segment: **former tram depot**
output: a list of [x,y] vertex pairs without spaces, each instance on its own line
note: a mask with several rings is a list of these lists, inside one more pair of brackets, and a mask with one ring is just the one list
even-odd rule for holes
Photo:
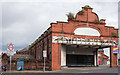
[[[29,46],[23,49],[24,50],[17,51],[15,52],[17,53],[12,56],[12,70],[17,70],[18,64],[18,62],[22,61],[22,69],[25,70],[39,70],[43,69],[43,50],[45,50],[47,51],[46,64],[45,63],[46,67],[44,67],[48,70],[58,70],[66,66],[91,66],[95,67],[99,66],[98,57],[98,50],[101,49],[106,48],[110,48],[110,67],[117,67],[118,65],[118,54],[113,52],[113,47],[116,47],[118,44],[118,29],[116,29],[113,27],[106,26],[105,19],[99,19],[99,16],[94,12],[91,11],[94,9],[87,5],[81,8],[83,9],[81,10],[77,13],[75,18],[71,17],[71,15],[68,15],[68,22],[64,22],[58,21],[55,23],[51,23],[49,28],[37,39]],[[77,28],[81,28],[83,27],[87,27],[92,28],[96,30],[100,33],[100,36],[95,36],[81,35],[77,35],[74,33]],[[2,56],[2,64],[6,65],[6,66],[9,70],[9,63],[10,59],[8,55],[5,53],[3,53]],[[107,61],[108,59],[108,57],[104,55],[106,58]]]

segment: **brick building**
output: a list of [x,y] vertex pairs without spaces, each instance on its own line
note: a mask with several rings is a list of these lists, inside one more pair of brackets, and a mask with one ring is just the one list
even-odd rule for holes
[[[47,52],[46,65],[46,69],[49,70],[58,70],[62,68],[60,67],[67,66],[98,66],[98,49],[101,48],[110,48],[110,57],[111,55],[110,62],[110,67],[117,67],[118,63],[118,54],[114,54],[113,51],[113,47],[116,46],[117,46],[118,40],[118,29],[114,29],[114,27],[111,27],[105,26],[105,19],[101,19],[101,21],[98,16],[95,12],[92,12],[93,8],[92,9],[91,7],[87,5],[81,8],[83,9],[77,13],[75,18],[69,16],[68,14],[68,22],[63,22],[57,21],[57,23],[51,23],[49,28],[37,39],[26,49],[28,50],[17,51],[15,55],[28,55],[32,56],[34,58],[27,60],[26,58],[27,56],[25,58],[21,58],[28,61],[25,61],[24,65],[24,69],[42,69],[43,67],[43,50],[46,50]],[[74,33],[77,28],[81,28],[83,27],[87,27],[95,29],[100,33],[100,36],[91,36],[81,35],[77,35]],[[5,55],[2,57],[3,61],[2,59],[3,64],[4,64],[3,60],[7,58],[10,59]],[[16,59],[15,63],[17,61]]]
[[99,50],[98,53],[98,59],[99,65],[107,65],[108,60],[109,62],[109,57],[108,56],[104,54],[104,50]]

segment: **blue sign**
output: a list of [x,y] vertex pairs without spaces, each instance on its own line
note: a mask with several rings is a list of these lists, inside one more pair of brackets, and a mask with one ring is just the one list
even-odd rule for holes
[[23,70],[24,70],[24,59],[23,59],[17,62],[17,70],[20,70],[18,71]]

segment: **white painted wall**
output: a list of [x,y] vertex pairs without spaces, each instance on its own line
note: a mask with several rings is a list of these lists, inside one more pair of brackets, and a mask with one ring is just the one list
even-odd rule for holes
[[66,49],[65,45],[62,45],[61,48],[61,66],[66,66]]
[[86,27],[81,27],[79,28],[78,28],[73,32],[77,35],[83,35],[96,36],[100,36],[100,34],[98,30],[92,28]]
[[94,54],[94,65],[95,67],[97,63],[96,62],[96,51]]
[[74,54],[87,55],[93,55],[95,54],[92,52],[96,50],[92,48],[87,48],[77,47],[79,48],[75,47],[67,47],[67,54]]

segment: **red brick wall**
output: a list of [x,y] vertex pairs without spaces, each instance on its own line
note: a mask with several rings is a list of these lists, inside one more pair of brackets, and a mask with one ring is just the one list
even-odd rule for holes
[[52,70],[59,70],[61,67],[61,44],[58,44],[52,43]]
[[[71,20],[67,22],[61,22],[57,21],[57,23],[51,23],[52,27],[52,31],[54,32],[61,33],[63,31],[65,33],[74,34],[74,30],[75,32],[76,28],[83,27],[87,27],[87,14],[86,16],[87,12],[86,9],[85,11],[83,7],[83,9],[84,13],[83,15],[78,15],[78,13],[75,20]],[[107,23],[103,23],[106,21],[102,19],[100,22],[101,23],[96,23],[95,20],[100,18],[97,16],[98,15],[93,12],[92,13],[92,9],[88,9],[88,22],[89,22],[88,27],[93,28],[99,31],[100,35],[104,37],[106,37],[111,36],[111,35],[113,31],[117,33],[118,33],[118,29],[114,29],[114,27],[108,27],[104,25]]]
[[[3,53],[2,56],[2,65],[7,65],[8,64],[8,61],[9,59],[6,53]],[[6,63],[7,61],[7,64]]]
[[88,13],[88,21],[93,22],[96,20],[94,19],[99,19],[96,13],[92,12],[92,9],[88,9],[88,10],[89,11],[85,10],[84,6],[82,9],[84,12],[84,14],[82,15],[77,14],[76,19],[77,20],[83,21],[87,21],[87,11]]
[[[45,50],[47,51],[47,55],[46,62],[47,60],[46,64],[46,67],[50,68],[48,69],[51,70],[51,64],[52,60],[51,62],[52,58],[51,55],[52,57],[52,52],[51,54],[52,50],[52,38],[51,27],[49,28],[37,39],[35,43],[33,43],[33,46],[29,48],[29,54],[34,56],[36,60],[44,61],[43,60],[43,54],[42,54],[44,49]],[[42,65],[43,68],[43,63],[44,62],[40,62],[38,63]]]
[[114,54],[113,51],[113,46],[111,46],[110,51],[110,58],[111,56],[110,61],[110,67],[117,67],[118,65],[118,54]]
[[[82,8],[84,12],[84,14],[82,15],[78,15],[77,13],[76,19],[72,20],[67,21],[69,22],[61,22],[57,21],[57,23],[51,23],[52,31],[52,36],[61,36],[63,35],[65,37],[71,37],[72,34],[73,36],[73,38],[80,37],[84,38],[87,36],[74,35],[74,32],[77,28],[82,27],[87,27],[86,24],[87,26],[87,11],[83,8]],[[102,36],[104,41],[104,39],[109,40],[111,39],[112,40],[117,40],[118,43],[118,37],[110,37],[112,36],[112,32],[114,32],[118,33],[118,29],[114,29],[114,27],[108,27],[104,25],[106,24],[104,19],[101,19],[99,23],[96,23],[95,20],[98,19],[99,21],[99,18],[97,14],[93,12],[92,13],[92,9],[88,9],[88,27],[95,29],[99,31],[100,35],[101,36],[89,36],[87,37],[92,38],[101,39]],[[60,63],[59,65],[60,59],[59,55],[62,55],[57,52],[59,52],[58,48],[58,44],[54,44],[53,42],[52,47],[52,70],[55,70],[60,69]],[[111,52],[111,57],[112,55],[111,61],[112,59],[111,64],[111,66],[117,66],[116,60],[117,55],[113,55],[112,50]]]
[[[102,36],[104,40],[105,39],[110,39],[109,37],[110,37],[113,31],[118,33],[118,30],[113,27],[109,27],[105,26],[105,20],[100,20],[100,23],[96,23],[95,20],[100,18],[98,16],[96,13],[92,12],[92,9],[88,9],[88,11],[85,10],[83,6],[82,10],[84,11],[84,14],[82,15],[78,15],[77,13],[76,19],[72,20],[70,20],[67,22],[58,22],[57,20],[57,23],[51,23],[51,27],[50,27],[37,39],[36,40],[30,47],[27,53],[34,56],[36,60],[38,60],[43,61],[42,52],[43,50],[47,50],[48,54],[48,56],[46,60],[47,61],[46,63],[47,67],[51,70],[57,70],[61,68],[61,44],[58,44],[52,43],[52,36],[62,36],[62,33],[64,33],[63,36],[70,37],[71,37],[72,34],[74,39],[75,36],[76,37],[80,37],[85,38],[85,36],[74,35],[74,32],[77,28],[82,27],[86,27],[87,23],[87,17],[89,23],[88,27],[93,28],[99,31],[100,35],[99,37],[89,36],[89,38],[93,38],[100,39]],[[111,62],[111,66],[117,66],[116,62],[113,60],[118,60],[116,59],[117,55],[113,55],[112,48],[111,49],[111,57],[112,55]],[[118,37],[112,37],[111,39],[114,40],[118,40]],[[39,65],[39,67],[43,66],[43,62],[40,62]],[[29,65],[34,65],[34,63],[29,63]],[[87,15],[87,11],[88,13],[88,18]],[[26,62],[25,64],[27,65]],[[40,59],[39,57],[40,55]],[[4,58],[5,60],[5,57]]]

